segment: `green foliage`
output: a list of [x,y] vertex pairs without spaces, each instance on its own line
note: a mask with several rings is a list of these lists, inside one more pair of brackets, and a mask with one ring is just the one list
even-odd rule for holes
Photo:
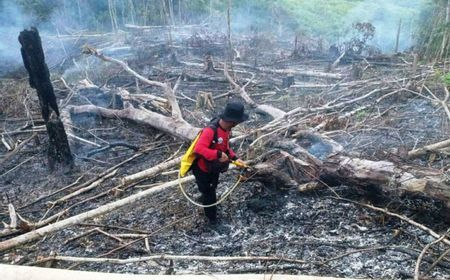
[[313,1],[301,0],[297,1],[293,0],[280,0],[281,7],[287,11],[289,15],[296,19],[296,30],[302,32],[317,36],[332,37],[336,38],[341,34],[345,19],[345,15],[361,1],[341,0],[319,1]]
[[450,72],[447,73],[447,74],[443,76],[443,82],[448,86],[450,86]]
[[434,68],[434,77],[436,81],[437,82],[441,82],[448,86],[450,86],[450,72],[445,73],[441,72],[437,67],[435,70]]
[[[448,53],[441,53],[442,49],[442,45],[445,32],[448,38],[450,28],[446,24],[445,20],[446,16],[446,12],[447,0],[436,0],[432,1],[427,1],[420,13],[419,18],[419,22],[415,38],[418,50],[422,57],[426,59],[433,59],[445,56],[448,56]],[[448,51],[448,41],[443,51]]]
[[[352,25],[357,22],[369,22],[376,27],[375,39],[382,34],[387,34],[392,42],[395,37],[391,33],[395,31],[399,18],[407,19],[418,16],[418,4],[428,0],[381,0],[377,1],[357,0],[232,0],[232,26],[235,31],[247,32],[251,30],[274,32],[278,30],[289,30],[301,35],[325,38],[333,42],[345,40],[351,37]],[[142,25],[159,25],[166,24],[166,15],[163,7],[172,4],[173,17],[176,24],[193,24],[202,22],[207,18],[221,22],[219,26],[225,27],[228,0],[113,0],[118,24],[122,26],[127,23],[132,23]],[[21,11],[38,23],[50,23],[54,26],[81,29],[107,31],[111,30],[111,20],[107,0],[0,0],[0,5],[5,3],[19,6]],[[434,11],[434,6],[441,6],[444,0],[436,0],[428,4],[428,10]],[[426,40],[434,42],[440,40],[431,38]],[[432,18],[428,15],[422,19]],[[379,42],[384,40],[378,37]]]
[[365,110],[361,110],[357,112],[355,116],[356,120],[359,122],[363,121],[367,116],[368,112]]

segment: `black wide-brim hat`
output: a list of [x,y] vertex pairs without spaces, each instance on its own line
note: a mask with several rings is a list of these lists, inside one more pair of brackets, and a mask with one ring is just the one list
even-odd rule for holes
[[244,113],[244,106],[242,103],[236,102],[231,102],[226,105],[225,109],[221,115],[220,116],[221,119],[225,121],[240,123],[245,121],[248,120],[249,116],[248,114]]

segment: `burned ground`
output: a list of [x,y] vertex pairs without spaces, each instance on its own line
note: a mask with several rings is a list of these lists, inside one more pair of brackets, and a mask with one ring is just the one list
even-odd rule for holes
[[[425,245],[435,239],[413,226],[390,216],[336,198],[336,193],[343,198],[373,203],[409,217],[443,234],[449,227],[444,203],[421,196],[381,197],[344,185],[301,193],[296,188],[284,189],[255,182],[244,182],[219,208],[220,225],[206,225],[200,209],[188,203],[176,187],[82,224],[70,227],[3,254],[2,263],[31,264],[43,257],[58,255],[64,256],[126,258],[154,255],[221,256],[278,256],[278,261],[238,261],[160,260],[125,264],[83,263],[76,265],[78,269],[94,271],[146,273],[245,273],[249,272],[268,273],[275,271],[298,274],[398,279],[412,277],[417,258]],[[286,137],[298,130],[324,125],[320,131],[342,145],[347,154],[374,160],[389,160],[407,165],[428,166],[448,172],[449,160],[446,152],[437,152],[418,159],[408,159],[404,153],[415,148],[449,139],[449,118],[437,104],[412,92],[421,92],[420,85],[426,84],[440,97],[444,90],[428,78],[436,73],[424,64],[414,79],[411,70],[411,57],[407,54],[377,63],[377,58],[367,59],[363,64],[366,68],[361,79],[350,80],[351,64],[342,64],[333,73],[343,75],[341,79],[310,77],[299,73],[307,71],[324,72],[330,61],[322,57],[288,57],[281,53],[289,53],[288,42],[273,43],[276,51],[259,50],[258,66],[251,55],[234,65],[240,83],[245,84],[255,72],[258,76],[245,89],[256,102],[289,111],[299,107],[312,108],[341,103],[381,88],[387,89],[366,99],[329,110],[305,112],[297,120],[298,124],[280,133],[278,137]],[[76,135],[97,145],[75,142],[72,148],[76,163],[75,169],[50,172],[46,165],[46,136],[39,120],[36,95],[26,86],[26,79],[2,79],[2,138],[13,143],[29,138],[34,131],[38,135],[0,167],[1,199],[0,220],[9,223],[8,203],[13,204],[20,215],[30,222],[36,222],[70,207],[61,219],[78,214],[164,182],[176,179],[176,174],[170,171],[122,188],[117,188],[123,176],[137,172],[179,155],[187,148],[187,143],[147,126],[116,118],[103,118],[93,114],[72,115],[73,130]],[[222,37],[195,35],[180,42],[176,66],[170,59],[170,48],[153,38],[152,48],[145,48],[145,39],[132,41],[125,39],[115,47],[131,47],[112,54],[127,61],[131,68],[153,80],[170,80],[173,85],[179,75],[183,75],[176,95],[185,120],[196,127],[202,127],[223,108],[229,98],[240,99],[235,95],[216,99],[214,110],[195,109],[198,91],[210,92],[216,96],[230,91],[230,86],[222,71],[207,73],[202,72],[203,52],[212,50],[217,68],[221,68],[224,42]],[[120,68],[91,57],[82,57],[77,53],[75,58],[79,65],[71,65],[69,57],[62,57],[53,73],[55,91],[59,100],[66,100],[71,93],[57,78],[61,73],[76,94],[69,100],[71,105],[93,104],[103,107],[120,107],[121,103],[113,100],[116,92],[125,87],[131,94],[146,93],[164,96],[157,88],[141,85],[137,88],[135,79]],[[96,177],[107,169],[137,153],[128,147],[119,146],[97,153],[92,152],[111,143],[122,143],[151,150],[120,167],[115,175],[106,179],[94,189],[53,206],[50,202],[78,189],[81,183]],[[271,119],[250,108],[250,121],[237,128],[234,135],[242,135],[267,123]],[[434,279],[444,279],[450,276],[450,262],[445,257],[428,275]],[[251,138],[233,144],[236,151],[245,158],[259,152],[258,147],[250,149]],[[422,266],[425,271],[447,248],[443,244],[434,246],[432,252],[426,255]],[[237,171],[229,171],[221,176],[220,194],[237,182]],[[285,74],[275,73],[269,70],[291,70],[296,82],[287,89],[281,88]],[[46,265],[74,269],[74,262],[50,262]],[[37,201],[40,197],[49,195],[75,182],[82,176],[78,183],[61,192]],[[91,40],[85,42],[100,48],[111,42]],[[186,184],[187,190],[193,197],[198,196],[194,184]],[[95,87],[87,87],[79,81],[90,78]],[[339,117],[362,106],[368,106],[345,118]],[[148,102],[141,104],[149,110],[160,110]],[[239,45],[250,47],[249,38],[243,38]],[[115,251],[111,251],[133,240],[137,242]],[[314,155],[315,151],[307,142],[302,144]],[[3,157],[9,153],[3,144],[0,151]]]

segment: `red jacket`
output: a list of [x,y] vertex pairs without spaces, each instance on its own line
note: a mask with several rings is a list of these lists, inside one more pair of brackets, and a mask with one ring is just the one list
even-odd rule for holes
[[200,169],[205,172],[209,172],[206,161],[217,161],[220,157],[222,152],[226,153],[230,159],[234,160],[237,159],[236,155],[233,151],[229,146],[229,140],[231,133],[223,129],[218,124],[217,131],[217,143],[212,144],[214,136],[214,132],[213,128],[209,127],[204,128],[194,148],[194,152],[198,157],[197,163]]

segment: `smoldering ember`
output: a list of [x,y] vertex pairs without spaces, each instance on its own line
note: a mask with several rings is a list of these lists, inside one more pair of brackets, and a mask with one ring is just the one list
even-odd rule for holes
[[0,168],[0,262],[1,279],[256,279],[450,279],[450,59],[450,1],[293,0],[267,1],[100,0],[94,1],[0,0],[0,117],[1,121]]

